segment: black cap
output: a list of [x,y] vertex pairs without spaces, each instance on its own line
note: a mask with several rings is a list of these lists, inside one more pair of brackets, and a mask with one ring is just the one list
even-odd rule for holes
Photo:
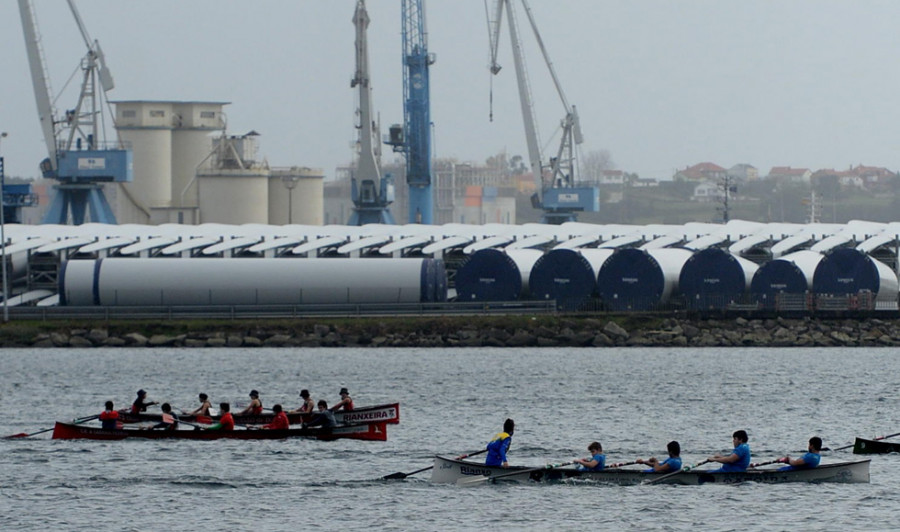
[[339,393],[340,394],[345,394],[349,395],[348,389],[346,387],[342,387]]
[[301,397],[308,398],[310,395],[308,390],[304,389],[302,391],[301,389],[300,395]]
[[257,397],[259,396],[259,392],[256,390],[251,390],[251,391],[249,394],[250,397]]
[[140,396],[146,395],[146,391],[142,389],[141,389],[137,391],[137,395]]

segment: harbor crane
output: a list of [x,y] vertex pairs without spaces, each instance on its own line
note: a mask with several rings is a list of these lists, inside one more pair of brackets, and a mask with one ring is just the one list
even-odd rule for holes
[[56,179],[59,183],[54,186],[56,193],[42,223],[81,225],[86,222],[88,213],[92,222],[115,224],[116,218],[103,192],[103,182],[129,182],[133,180],[132,152],[117,140],[109,141],[105,137],[103,113],[104,104],[108,108],[106,93],[115,86],[98,41],[91,39],[75,5],[73,0],[66,0],[87,48],[86,55],[81,59],[82,81],[80,94],[75,108],[68,110],[61,116],[56,115],[37,25],[31,0],[18,0],[29,65],[39,118],[49,156],[39,164],[43,177]]
[[557,224],[576,220],[578,211],[595,212],[599,210],[599,194],[595,187],[576,187],[575,147],[584,142],[576,107],[569,104],[539,32],[531,9],[526,0],[520,0],[566,114],[561,122],[561,140],[555,157],[550,157],[548,165],[543,162],[529,81],[527,74],[523,48],[512,0],[494,0],[493,19],[488,20],[491,61],[490,70],[493,75],[499,74],[501,67],[497,61],[503,13],[507,13],[508,23],[530,164],[533,172],[536,190],[531,199],[535,208],[543,209],[542,223]]
[[406,178],[409,189],[409,223],[433,224],[432,153],[430,107],[430,81],[429,68],[435,61],[435,55],[428,52],[425,16],[425,0],[401,0],[403,65],[404,121],[402,125],[392,125],[386,142],[393,147],[393,151],[404,153],[406,160]]
[[355,46],[356,50],[356,70],[350,86],[358,88],[359,107],[357,111],[359,122],[358,127],[358,154],[356,170],[351,182],[351,193],[354,206],[348,225],[359,226],[372,223],[389,224],[393,225],[395,221],[388,207],[394,200],[394,185],[392,176],[382,177],[379,160],[381,153],[378,128],[373,118],[372,103],[372,90],[370,85],[367,34],[367,30],[370,20],[367,13],[364,0],[358,0],[352,21],[356,30]]

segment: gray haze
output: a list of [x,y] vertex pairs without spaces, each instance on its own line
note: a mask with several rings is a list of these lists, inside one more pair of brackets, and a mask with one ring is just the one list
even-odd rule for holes
[[[609,149],[618,168],[649,177],[670,177],[675,169],[708,160],[726,167],[751,162],[764,175],[772,165],[838,169],[861,163],[900,169],[894,124],[900,123],[899,81],[894,58],[900,55],[900,3],[895,1],[795,0],[790,1],[532,0],[532,7],[569,101],[578,107],[586,139],[582,151]],[[322,166],[330,178],[336,166],[350,162],[354,131],[355,92],[348,86],[354,70],[353,0],[213,0],[125,2],[121,0],[81,0],[78,5],[89,32],[102,46],[117,84],[110,99],[219,100],[233,102],[226,108],[230,133],[241,134],[253,129],[261,133],[261,153],[274,165]],[[503,29],[500,60],[505,69],[493,81],[494,122],[489,122],[490,72],[484,0],[428,0],[429,50],[438,56],[432,68],[432,119],[435,125],[435,156],[478,162],[498,152],[526,155],[507,27]],[[0,147],[7,160],[7,175],[35,176],[43,151],[16,2],[5,0],[0,5],[0,25],[5,45],[0,60],[0,130],[10,132]],[[368,0],[374,105],[380,112],[383,131],[402,118],[400,0]],[[53,89],[60,92],[85,50],[64,0],[35,0]],[[563,111],[530,34],[525,34],[530,72],[543,141],[549,145]],[[75,106],[73,86],[57,102],[58,110]],[[519,20],[524,31],[527,22],[520,7]]]

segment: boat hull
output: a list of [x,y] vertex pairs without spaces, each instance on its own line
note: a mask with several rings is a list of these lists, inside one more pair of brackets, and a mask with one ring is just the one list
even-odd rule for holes
[[[399,403],[385,404],[359,408],[352,411],[335,411],[335,421],[340,424],[376,423],[399,424],[400,414]],[[144,413],[134,414],[123,410],[119,415],[119,421],[126,423],[161,422],[161,414],[155,413]],[[258,425],[271,423],[275,413],[267,412],[259,415],[233,415],[235,423],[239,425]],[[287,414],[290,424],[299,424],[310,421],[312,414],[301,414]],[[206,421],[210,419],[214,422],[218,422],[218,416],[213,416],[199,420],[194,416],[180,415],[179,419],[190,422]]]
[[[635,469],[610,469],[596,472],[565,468],[536,470],[532,468],[520,467],[504,468],[435,456],[431,482],[436,483],[452,483],[465,484],[471,480],[474,485],[480,477],[494,477],[502,475],[496,482],[535,482],[577,479],[621,485],[634,485],[652,481],[666,475],[661,473],[648,473]],[[822,465],[813,469],[782,471],[771,469],[760,469],[737,473],[713,473],[701,470],[686,471],[660,479],[659,484],[680,484],[689,485],[712,484],[732,484],[746,482],[776,483],[807,482],[869,483],[869,459],[861,461]]]
[[310,438],[328,441],[339,439],[351,439],[371,441],[387,441],[386,423],[367,423],[334,427],[329,429],[319,427],[309,428],[259,430],[237,429],[233,431],[188,429],[166,430],[130,429],[105,429],[68,423],[56,422],[53,433],[52,439],[122,440],[127,439],[174,439],[197,440],[235,439],[254,440],[265,440],[295,438]]
[[878,440],[872,440],[860,438],[856,438],[854,443],[853,450],[853,454],[877,454],[900,453],[900,443],[894,442],[889,442]]

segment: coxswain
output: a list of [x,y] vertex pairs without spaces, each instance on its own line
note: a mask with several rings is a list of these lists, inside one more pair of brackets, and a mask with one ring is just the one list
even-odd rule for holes
[[262,414],[263,410],[263,406],[261,401],[259,398],[259,392],[256,390],[252,390],[249,394],[251,399],[250,403],[247,407],[237,414],[237,415],[241,416],[246,415],[258,415]]
[[147,396],[147,392],[141,388],[137,393],[137,397],[132,404],[131,411],[132,414],[138,414],[146,411],[148,407],[159,403],[154,401],[144,402]]
[[178,423],[177,415],[173,412],[170,404],[166,402],[161,405],[162,414],[162,418],[161,422],[153,426],[152,429],[176,430]]
[[105,410],[99,416],[103,430],[114,430],[118,428],[118,424],[119,412],[115,410],[113,401],[106,401],[105,406]]
[[189,414],[191,416],[210,416],[211,404],[206,393],[199,393],[200,406]]
[[303,402],[300,407],[290,412],[292,414],[308,414],[312,413],[315,407],[315,402],[311,399],[309,391],[307,389],[303,389],[300,393],[300,397],[302,398]]
[[342,387],[339,394],[341,398],[335,405],[331,407],[331,411],[337,411],[342,409],[346,411],[352,411],[354,408],[353,402],[346,387]]
[[497,434],[487,445],[487,453],[485,465],[490,466],[497,466],[508,467],[508,463],[506,455],[509,449],[511,442],[511,438],[514,432],[515,427],[513,419],[506,419],[503,428],[503,432]]
[[272,409],[275,415],[272,422],[267,424],[262,427],[264,429],[288,429],[290,425],[287,415],[283,411],[281,404],[275,404]]
[[206,430],[218,430],[229,431],[234,430],[234,420],[232,415],[230,412],[230,403],[220,403],[220,418],[218,423],[211,426]]
[[318,412],[314,414],[308,423],[303,424],[303,428],[320,426],[324,428],[330,428],[335,426],[336,422],[333,411],[329,409],[326,400],[321,400],[317,402]]

